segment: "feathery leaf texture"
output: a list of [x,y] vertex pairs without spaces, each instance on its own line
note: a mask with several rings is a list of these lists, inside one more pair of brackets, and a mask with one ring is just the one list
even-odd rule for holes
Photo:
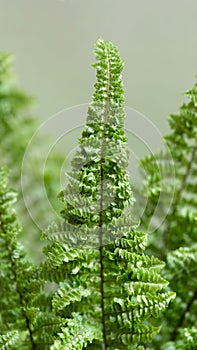
[[10,331],[9,330],[6,334],[0,335],[0,346],[1,350],[8,350],[12,348],[17,345],[18,340],[19,336],[18,331],[14,330]]
[[95,48],[97,62],[93,65],[96,69],[97,79],[93,100],[88,109],[86,128],[79,139],[79,147],[71,163],[71,170],[68,175],[68,183],[65,189],[60,192],[59,197],[64,204],[64,208],[61,213],[64,223],[53,223],[43,234],[43,239],[47,239],[50,243],[44,249],[46,260],[42,267],[42,277],[51,281],[60,284],[52,299],[53,309],[57,316],[65,318],[66,325],[58,335],[52,349],[101,349],[110,350],[143,349],[143,345],[152,340],[160,329],[157,321],[152,322],[168,305],[175,296],[173,292],[163,290],[169,283],[159,274],[164,265],[159,259],[144,254],[147,238],[145,233],[139,232],[131,217],[130,208],[134,201],[127,169],[129,155],[127,145],[127,138],[123,130],[125,117],[124,104],[124,94],[121,76],[123,65],[116,47],[110,43],[99,39]]
[[[20,232],[20,228],[16,220],[16,215],[13,206],[16,200],[16,192],[7,187],[7,180],[8,170],[5,168],[0,168],[0,259],[1,263],[0,278],[0,311],[0,349],[19,349],[23,350],[30,349],[49,349],[49,345],[53,342],[53,334],[60,329],[60,326],[64,324],[61,319],[51,314],[51,308],[50,301],[44,293],[43,288],[43,282],[39,277],[39,268],[34,266],[26,258],[24,250],[18,240],[18,236]],[[50,324],[48,321],[50,315]]]
[[[167,262],[164,274],[169,281],[172,289],[176,292],[177,296],[175,301],[161,319],[164,324],[162,331],[155,344],[155,350],[159,347],[163,349],[194,349],[196,346],[185,344],[183,335],[184,329],[187,329],[187,334],[192,334],[196,333],[197,295],[196,275],[197,257],[196,253],[197,221],[197,184],[196,180],[197,170],[197,83],[193,88],[186,93],[188,99],[181,107],[178,114],[170,115],[169,122],[171,129],[171,133],[165,137],[166,143],[172,157],[163,152],[148,156],[141,162],[146,174],[145,186],[144,190],[148,196],[148,203],[143,218],[143,223],[142,227],[147,225],[154,214],[154,223],[160,222],[162,216],[166,218],[157,229],[150,239],[148,248],[150,254],[155,253],[161,258],[164,258]],[[167,344],[162,348],[163,341]],[[175,172],[173,175],[173,166]]]
[[162,346],[162,350],[178,350],[176,349],[185,350],[195,350],[197,347],[197,328],[193,327],[191,328],[184,328],[181,333],[180,339],[174,342],[168,342]]
[[[197,187],[196,183],[197,167],[197,84],[185,94],[189,99],[181,107],[178,114],[170,115],[169,122],[172,132],[165,137],[166,142],[169,152],[168,154],[161,152],[155,155],[148,155],[142,162],[142,166],[146,173],[145,190],[149,200],[144,217],[145,225],[153,215],[155,209],[159,201],[160,212],[166,216],[166,220],[159,228],[160,233],[158,239],[161,243],[161,247],[164,255],[170,250],[179,248],[182,245],[188,246],[196,239],[197,231],[196,218],[197,220]],[[179,235],[175,234],[179,231]]]

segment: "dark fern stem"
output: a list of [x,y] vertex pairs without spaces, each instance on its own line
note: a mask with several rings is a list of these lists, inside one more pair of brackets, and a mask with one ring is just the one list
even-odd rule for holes
[[105,161],[105,157],[106,137],[106,125],[108,117],[109,112],[110,94],[110,60],[108,55],[106,51],[106,53],[108,58],[107,81],[107,95],[106,102],[104,108],[105,108],[104,117],[104,124],[102,138],[101,151],[100,172],[100,202],[99,223],[99,228],[100,226],[99,235],[100,235],[99,240],[100,248],[99,246],[100,260],[100,275],[101,283],[100,287],[101,293],[101,306],[102,318],[103,336],[104,350],[108,349],[107,348],[107,339],[106,332],[105,317],[104,286],[104,276],[103,255],[103,227],[102,229],[103,223],[103,194],[104,172],[103,165]]
[[32,350],[36,350],[36,345],[34,341],[33,334],[31,327],[29,318],[28,318],[27,314],[24,309],[24,298],[23,294],[18,285],[17,267],[13,259],[13,253],[10,248],[11,247],[7,246],[7,250],[8,252],[11,265],[12,272],[14,279],[14,280],[16,287],[16,291],[18,295],[19,299],[20,307],[22,311],[22,314],[24,318],[26,329],[28,330],[31,347]]
[[185,308],[181,314],[178,322],[176,326],[173,331],[171,338],[172,341],[175,341],[177,337],[178,333],[178,330],[182,327],[187,313],[189,313],[192,306],[194,302],[197,298],[197,289],[193,294],[192,296],[189,300]]

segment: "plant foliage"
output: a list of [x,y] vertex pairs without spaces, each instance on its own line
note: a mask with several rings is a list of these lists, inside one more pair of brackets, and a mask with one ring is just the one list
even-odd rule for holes
[[160,327],[155,319],[167,306],[174,297],[174,292],[163,291],[168,283],[159,273],[164,265],[159,259],[145,255],[146,234],[137,230],[137,225],[131,220],[130,207],[134,201],[130,185],[129,175],[127,171],[128,159],[127,138],[123,130],[125,117],[124,106],[124,94],[121,76],[123,65],[116,47],[111,44],[100,39],[97,43],[95,50],[97,62],[93,65],[96,69],[97,79],[93,100],[88,109],[86,128],[79,139],[79,146],[71,164],[71,170],[68,175],[68,183],[66,187],[59,195],[64,204],[64,208],[61,212],[64,222],[51,225],[44,233],[43,238],[52,242],[45,249],[47,259],[43,266],[43,276],[50,281],[56,282],[59,286],[52,299],[53,311],[58,316],[65,317],[66,325],[56,340],[52,349],[104,349],[108,350],[135,349],[142,349],[144,344],[151,341],[159,331]]
[[[148,196],[148,202],[143,219],[144,227],[155,214],[155,223],[164,215],[165,219],[152,236],[149,243],[149,249],[150,253],[157,252],[156,254],[166,260],[167,264],[164,273],[170,282],[171,288],[176,291],[177,297],[175,301],[164,315],[162,321],[166,325],[162,331],[155,348],[161,347],[164,341],[168,342],[164,349],[195,349],[196,335],[197,293],[196,277],[197,257],[196,251],[197,223],[197,188],[196,184],[197,166],[197,83],[193,88],[186,93],[188,99],[181,107],[178,114],[170,115],[169,122],[171,129],[171,133],[165,137],[167,147],[171,153],[174,165],[165,153],[160,153],[146,157],[142,162],[143,167],[146,173],[145,191]],[[174,177],[172,177],[172,166],[174,166]],[[154,215],[156,207],[160,207],[159,208]]]
[[[144,186],[135,207],[137,213],[145,195],[149,199],[140,225],[132,220],[131,207],[135,202],[127,169],[129,158],[127,139],[124,131],[125,105],[122,78],[123,63],[115,46],[99,38],[95,48],[96,62],[94,66],[97,78],[92,102],[88,107],[86,125],[78,142],[78,148],[72,160],[65,187],[58,196],[62,204],[62,220],[51,223],[41,236],[48,244],[44,249],[46,259],[38,267],[28,260],[24,249],[19,240],[22,230],[17,221],[15,212],[16,192],[7,186],[7,168],[0,167],[0,350],[84,350],[135,350],[192,350],[197,348],[197,287],[196,283],[197,265],[197,189],[196,185],[197,165],[197,84],[186,93],[188,99],[181,107],[178,114],[171,115],[169,119],[171,133],[165,137],[168,152],[160,151],[143,159],[141,163],[145,172]],[[14,86],[11,68],[12,59],[9,54],[0,53],[0,148],[1,163],[11,168],[11,184],[15,183],[21,199],[20,169],[25,150],[38,125],[35,119],[25,114],[31,99]],[[39,222],[43,224],[48,216],[37,183],[43,180],[41,159],[38,155],[47,140],[38,138],[27,172],[26,190],[31,192],[31,202]],[[52,158],[44,175],[47,190],[54,203],[62,155]],[[26,220],[22,235],[32,236],[35,230]],[[20,200],[19,213],[24,218],[25,208]],[[150,227],[156,231],[148,237],[146,230]]]
[[7,187],[7,170],[1,167],[0,172],[0,259],[1,263],[0,280],[1,289],[0,290],[0,308],[1,312],[0,323],[0,348],[8,350],[11,349],[49,349],[49,345],[53,342],[53,334],[62,324],[62,320],[51,313],[51,302],[48,293],[44,293],[43,285],[44,281],[40,278],[39,268],[35,266],[27,260],[24,249],[18,241],[18,235],[21,230],[16,220],[16,215],[13,206],[16,200],[16,192]]
[[[61,209],[57,203],[56,198],[56,194],[59,189],[59,170],[63,161],[61,154],[53,154],[47,160],[45,169],[43,171],[43,159],[41,155],[45,153],[45,148],[49,142],[49,138],[37,136],[35,145],[31,150],[28,161],[25,165],[24,171],[25,175],[25,181],[21,187],[21,171],[24,155],[28,144],[39,126],[39,122],[36,118],[31,116],[28,111],[33,100],[16,86],[12,69],[13,57],[11,54],[0,52],[0,150],[1,166],[7,166],[11,169],[10,176],[10,182],[17,190],[19,194],[19,199],[16,205],[24,228],[23,240],[30,254],[32,259],[34,259],[33,248],[35,246],[34,254],[38,249],[40,231],[39,227],[43,227],[47,224],[45,212],[45,204],[38,207],[38,203],[44,202],[42,186],[46,188],[47,193],[53,206],[57,210]],[[35,222],[40,226],[35,225],[28,213],[23,201],[23,193],[28,200],[28,205],[30,210],[34,217]],[[43,186],[43,177],[45,183]],[[51,214],[51,219],[54,217]]]

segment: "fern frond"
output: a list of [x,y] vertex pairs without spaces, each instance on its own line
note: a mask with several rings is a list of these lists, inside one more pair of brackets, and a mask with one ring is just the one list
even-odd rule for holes
[[55,342],[51,349],[52,350],[81,350],[88,347],[89,344],[96,340],[101,340],[102,336],[102,333],[100,325],[96,323],[94,319],[87,318],[80,315],[81,314],[74,313],[72,319],[67,319],[67,327],[62,328],[62,333],[58,333],[58,338]]
[[171,288],[177,293],[177,297],[175,301],[164,315],[162,320],[165,325],[162,330],[161,335],[157,337],[154,345],[156,349],[161,346],[162,342],[166,342],[165,349],[178,349],[177,341],[180,332],[186,327],[191,328],[195,325],[197,309],[197,292],[195,276],[197,263],[196,258],[196,245],[197,227],[196,223],[197,193],[196,179],[197,159],[197,83],[193,88],[186,93],[188,100],[181,107],[178,114],[170,115],[169,122],[171,129],[171,133],[165,137],[166,143],[170,153],[162,152],[147,157],[142,161],[142,165],[146,173],[146,177],[144,191],[148,197],[148,201],[143,218],[143,225],[147,227],[150,221],[155,232],[151,235],[148,248],[151,255],[154,251],[161,258],[167,259],[167,263],[164,273],[170,282]]
[[[39,244],[40,230],[37,226],[44,227],[49,223],[46,221],[45,208],[48,202],[44,204],[43,197],[45,196],[42,186],[46,189],[48,197],[53,206],[56,210],[60,210],[61,206],[56,202],[56,194],[60,187],[59,182],[59,170],[63,162],[63,157],[59,154],[52,152],[48,158],[43,160],[44,154],[48,154],[47,148],[51,140],[43,135],[36,138],[35,146],[30,147],[31,151],[28,151],[28,144],[36,132],[39,126],[39,120],[34,117],[30,116],[28,111],[33,99],[18,88],[15,82],[12,66],[14,60],[11,54],[0,52],[0,156],[1,162],[0,166],[7,166],[12,170],[10,173],[10,183],[17,191],[19,195],[19,199],[16,204],[17,211],[19,214],[23,228],[21,234],[23,237],[23,243],[27,248],[32,260],[35,260],[34,251],[37,255],[36,259],[40,258],[38,246]],[[32,216],[30,216],[26,207],[27,204]],[[42,202],[43,205],[38,208],[38,202]],[[21,174],[23,174],[23,182],[21,185]],[[26,161],[25,151],[29,161]],[[24,196],[28,203],[24,203]],[[51,212],[51,221],[53,216]],[[46,162],[45,167],[42,165]]]
[[0,346],[1,350],[6,350],[13,349],[14,346],[16,348],[19,336],[19,334],[17,330],[13,330],[6,333],[7,334],[0,335]]
[[[39,348],[45,350],[49,350],[49,345],[53,343],[54,339],[54,335],[64,323],[56,316],[51,314],[51,307],[50,300],[47,295],[43,293],[43,281],[40,277],[40,268],[36,267],[26,259],[26,255],[23,246],[18,242],[20,229],[16,219],[16,214],[13,208],[16,198],[16,192],[7,187],[7,178],[8,172],[6,168],[1,168],[0,171],[0,257],[1,264],[0,279],[0,306],[1,312],[0,325],[0,329],[2,345],[2,349],[17,349],[26,350]],[[50,315],[50,328],[48,319]],[[10,329],[14,329],[14,332],[10,332]],[[47,329],[47,325],[50,330]]]
[[[161,223],[159,230],[158,240],[160,243],[160,248],[163,252],[163,256],[166,255],[168,250],[175,249],[182,245],[190,245],[195,239],[197,232],[196,225],[197,189],[196,185],[197,151],[197,107],[196,103],[197,89],[197,83],[193,88],[186,93],[188,100],[181,107],[178,114],[169,116],[169,122],[171,129],[171,133],[165,137],[166,143],[170,153],[160,153],[149,156],[142,161],[142,165],[146,173],[146,180],[145,190],[148,195],[149,201],[146,208],[144,218],[144,222],[148,222],[148,220],[154,213],[155,207],[160,208],[156,214],[166,218],[165,222]],[[154,248],[154,242],[151,240],[151,249]]]
[[185,277],[185,279],[189,277],[190,276],[192,282],[195,284],[195,281],[192,280],[192,276],[197,274],[197,244],[195,243],[188,247],[181,247],[178,249],[173,251],[167,255],[167,268],[172,272],[170,272],[173,276],[173,281],[177,281],[181,278]]
[[56,313],[57,310],[61,310],[63,309],[71,303],[78,301],[78,302],[82,300],[82,298],[87,297],[91,294],[90,290],[86,289],[81,286],[73,288],[67,283],[65,281],[64,284],[61,284],[56,293],[53,297],[52,303],[53,309]]
[[197,329],[194,327],[190,328],[187,328],[183,329],[179,338],[180,339],[175,342],[168,342],[162,346],[162,350],[178,350],[176,349],[185,350],[192,350],[196,349],[197,345]]
[[66,319],[67,326],[63,328],[52,348],[65,349],[97,349],[101,348],[106,350],[141,349],[145,343],[151,341],[160,330],[160,326],[151,324],[152,318],[156,318],[176,295],[171,292],[163,292],[168,282],[159,274],[164,265],[159,259],[144,255],[147,237],[144,232],[137,231],[137,226],[131,218],[130,207],[134,202],[127,169],[128,157],[127,138],[123,129],[125,116],[123,87],[121,77],[123,63],[115,46],[100,39],[95,47],[97,78],[93,100],[88,109],[87,122],[85,129],[79,139],[79,148],[71,163],[71,170],[68,175],[68,186],[60,192],[59,198],[64,204],[64,208],[61,214],[65,222],[53,224],[43,233],[43,238],[51,242],[44,250],[47,259],[43,265],[42,275],[59,284],[53,298],[53,309],[56,315]]

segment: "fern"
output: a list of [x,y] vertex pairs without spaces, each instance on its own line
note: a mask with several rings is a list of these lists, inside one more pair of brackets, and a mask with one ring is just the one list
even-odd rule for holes
[[12,330],[13,331],[8,331],[6,334],[0,335],[0,342],[1,350],[6,350],[11,349],[18,344],[18,340],[19,336],[18,331]]
[[[188,99],[180,109],[179,114],[169,116],[171,132],[165,139],[169,152],[159,152],[141,161],[146,173],[143,191],[149,198],[141,224],[132,221],[131,206],[135,202],[131,188],[129,174],[127,170],[129,155],[124,127],[125,114],[124,107],[124,93],[121,77],[123,63],[115,46],[100,39],[95,47],[97,80],[92,103],[88,106],[87,122],[78,144],[78,149],[72,161],[67,183],[58,196],[63,204],[62,220],[51,224],[42,234],[43,239],[49,241],[44,250],[47,259],[38,267],[27,260],[25,251],[19,241],[22,230],[18,224],[13,206],[16,201],[16,192],[7,187],[7,170],[1,167],[0,174],[0,343],[0,349],[83,350],[128,350],[157,350],[189,350],[197,348],[196,316],[197,312],[197,290],[195,277],[197,272],[196,218],[197,196],[196,178],[197,172],[197,84],[187,94]],[[14,86],[11,68],[12,59],[9,54],[0,53],[0,153],[3,164],[7,164],[12,168],[11,183],[16,183],[20,199],[19,168],[27,143],[38,124],[35,119],[25,115],[31,99]],[[34,189],[31,198],[38,222],[46,223],[46,208],[37,204],[41,196],[34,182],[40,182],[42,175],[35,163],[42,164],[34,148],[30,166],[27,170],[28,178],[26,190]],[[45,180],[48,192],[55,204],[54,192],[57,188],[58,165],[62,155],[53,158],[45,175]],[[31,225],[26,224],[23,230],[23,236],[27,234],[32,236],[35,232]],[[150,223],[156,232],[148,238],[145,232]],[[45,140],[38,139],[38,147],[43,150]],[[144,197],[140,197],[135,206],[137,211]],[[25,209],[21,201],[19,207],[23,218]],[[144,254],[147,246],[148,255]]]
[[[87,347],[88,344],[92,344],[93,340],[101,338],[100,330],[97,328],[97,324],[95,324],[95,320],[90,318],[84,317],[74,312],[72,319],[67,319],[67,328],[63,328],[61,333],[59,333],[59,339],[55,340],[54,344],[51,348],[51,350],[81,350]],[[96,349],[96,347],[92,347],[92,349]]]
[[131,220],[130,207],[134,201],[130,186],[129,175],[127,171],[128,159],[127,138],[123,130],[125,117],[124,106],[124,94],[121,76],[123,63],[119,56],[117,48],[110,43],[100,39],[97,43],[95,50],[97,61],[94,66],[97,72],[97,79],[93,101],[88,108],[87,123],[84,131],[79,139],[79,147],[72,161],[67,186],[59,195],[64,204],[64,208],[61,212],[64,222],[52,224],[43,234],[43,239],[47,239],[50,243],[44,250],[47,257],[43,266],[42,277],[59,285],[52,299],[53,311],[56,315],[63,318],[66,323],[54,344],[52,349],[122,349],[143,349],[143,345],[151,341],[161,328],[155,320],[175,296],[173,292],[163,292],[168,283],[159,273],[164,265],[159,259],[145,255],[146,234],[137,230],[137,225]]
[[[43,282],[40,278],[39,268],[36,267],[26,259],[24,249],[18,241],[18,236],[21,229],[17,223],[15,211],[12,207],[16,200],[16,192],[7,187],[7,170],[1,167],[0,172],[0,258],[1,262],[0,281],[1,288],[0,291],[0,308],[1,312],[0,325],[0,341],[1,349],[49,349],[49,345],[53,340],[52,334],[59,329],[62,324],[62,320],[51,313],[51,304],[49,299],[43,289]],[[50,326],[47,327],[49,318],[50,320]]]
[[[178,296],[173,307],[176,311],[176,313],[173,317],[174,328],[172,328],[171,333],[171,339],[175,341],[177,337],[182,328],[187,327],[192,327],[196,324],[197,304],[197,295],[196,280],[192,277],[197,275],[197,244],[194,243],[191,247],[182,247],[168,254],[167,271],[171,280],[171,285],[173,289],[178,291]],[[182,288],[185,284],[188,288]]]
[[[196,105],[197,97],[197,83],[193,88],[186,93],[189,101],[184,103],[180,109],[180,114],[169,116],[169,122],[172,132],[165,137],[166,143],[172,157],[165,153],[161,152],[155,155],[149,155],[142,161],[142,165],[146,173],[145,190],[149,200],[144,217],[144,221],[146,225],[153,214],[159,200],[160,211],[161,214],[167,218],[159,228],[159,235],[160,247],[162,251],[162,255],[165,257],[168,251],[177,248],[181,245],[189,245],[195,241],[197,232],[196,226],[197,186],[196,188],[197,160],[197,109]],[[158,199],[162,196],[162,202]],[[173,166],[175,173],[173,175]]]
[[189,329],[187,328],[186,328],[182,330],[180,339],[175,342],[169,342],[165,344],[162,348],[162,350],[174,350],[178,349],[183,350],[193,350],[197,348],[197,329],[193,327]]
[[[196,248],[196,243],[197,227],[196,223],[197,213],[197,189],[196,185],[197,163],[197,83],[193,88],[186,93],[188,101],[184,103],[180,109],[179,114],[170,116],[169,121],[171,129],[171,133],[165,137],[166,143],[171,153],[172,157],[164,153],[160,153],[146,157],[141,163],[146,173],[145,191],[149,199],[143,220],[145,227],[154,213],[156,222],[161,222],[161,217],[165,217],[165,221],[156,229],[149,242],[149,253],[157,252],[158,257],[162,257],[168,261],[164,273],[170,282],[171,287],[177,293],[177,297],[175,301],[164,315],[162,320],[165,325],[156,345],[156,349],[163,343],[167,342],[165,349],[181,349],[184,329],[187,328],[188,335],[193,328],[196,323],[197,301],[197,292],[195,276],[197,263]],[[190,349],[189,344],[182,348]],[[172,177],[173,171],[173,165],[175,172],[174,177]],[[164,179],[163,174],[166,175],[165,181],[161,181]]]
[[[50,141],[47,137],[41,136],[36,137],[36,146],[32,147],[29,155],[28,162],[24,163],[25,182],[23,180],[23,189],[21,186],[21,170],[23,158],[29,141],[39,126],[39,122],[36,118],[29,115],[29,109],[33,100],[28,96],[15,85],[15,81],[12,69],[13,57],[11,54],[0,52],[0,150],[1,166],[7,166],[11,169],[10,176],[10,182],[16,189],[19,194],[19,201],[16,203],[18,212],[24,228],[23,240],[33,260],[35,251],[38,252],[38,248],[40,233],[40,227],[45,227],[50,221],[46,221],[45,209],[46,203],[38,209],[38,203],[43,201],[43,191],[41,191],[43,177],[45,182],[45,187],[49,198],[53,206],[57,210],[61,209],[55,198],[59,187],[59,170],[63,161],[61,154],[54,154],[50,156],[46,163],[46,168],[44,172],[42,171],[43,165],[43,161],[41,154],[46,153],[45,148]],[[29,208],[38,227],[34,223],[28,214],[23,201],[23,192],[28,199]],[[51,214],[51,219],[54,217]]]

